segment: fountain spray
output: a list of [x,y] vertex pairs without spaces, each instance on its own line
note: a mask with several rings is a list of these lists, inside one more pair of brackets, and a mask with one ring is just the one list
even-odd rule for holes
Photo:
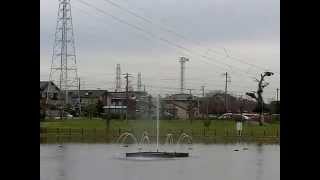
[[[168,158],[172,158],[189,157],[189,153],[179,152],[159,152],[159,124],[160,104],[160,95],[157,96],[156,108],[157,106],[156,113],[156,145],[157,151],[155,152],[150,151],[148,152],[145,151],[141,152],[139,148],[139,152],[133,152],[127,153],[126,151],[126,157],[149,157]],[[189,144],[193,142],[190,141],[192,141],[190,136],[184,133],[183,133],[180,138],[179,137],[178,144],[179,144],[185,140],[189,140],[188,142]],[[145,138],[150,144],[148,136],[144,133],[141,142],[140,140],[140,144],[144,143]],[[131,137],[131,133],[124,133],[126,134],[120,136],[120,140],[123,136],[125,140],[127,137]],[[171,133],[167,138],[168,140],[173,142],[172,135]],[[135,142],[138,142],[134,136],[132,135]],[[124,141],[123,139],[122,144]],[[168,139],[171,138],[171,140]]]

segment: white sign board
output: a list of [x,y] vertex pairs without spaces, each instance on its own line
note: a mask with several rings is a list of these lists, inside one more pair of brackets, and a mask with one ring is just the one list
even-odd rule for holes
[[237,131],[242,131],[242,121],[241,123],[240,121],[236,123],[236,127]]

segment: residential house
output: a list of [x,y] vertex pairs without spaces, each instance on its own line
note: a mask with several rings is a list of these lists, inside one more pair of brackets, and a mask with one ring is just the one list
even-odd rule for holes
[[109,91],[105,90],[69,90],[68,93],[68,101],[72,106],[76,106],[79,104],[79,100],[81,102],[81,106],[82,108],[87,106],[91,104],[97,104],[99,100],[103,102],[104,102],[104,100],[105,94]]
[[122,117],[125,117],[125,115],[128,115],[128,118],[134,119],[137,118],[144,118],[149,117],[152,112],[152,108],[153,106],[151,100],[151,96],[149,96],[146,92],[138,91],[130,91],[127,93],[123,91],[124,92],[108,92],[105,94],[104,103],[104,109],[105,113],[109,114],[118,115]]
[[46,99],[48,94],[49,98],[49,99],[54,100],[58,100],[58,95],[59,97],[60,90],[54,83],[50,81],[50,84],[49,81],[40,81],[40,99]]
[[41,113],[45,113],[48,116],[58,116],[59,112],[58,108],[61,103],[61,101],[59,97],[60,92],[61,92],[59,88],[52,82],[46,81],[40,81],[40,109]]
[[187,119],[199,117],[199,109],[198,104],[197,97],[193,96],[189,94],[174,94],[161,99],[162,112],[162,116],[163,116],[176,119]]

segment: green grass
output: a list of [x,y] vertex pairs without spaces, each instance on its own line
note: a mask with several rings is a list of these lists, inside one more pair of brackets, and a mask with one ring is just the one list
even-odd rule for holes
[[[205,128],[202,120],[193,120],[192,125],[189,120],[160,120],[160,131],[161,135],[167,134],[169,132],[178,133],[185,132],[195,134],[203,134],[204,128],[207,136],[216,135],[235,135],[235,131],[236,123],[230,120],[212,120],[209,129]],[[91,119],[82,118],[84,119],[77,119],[55,120],[48,120],[40,123],[40,127],[49,129],[64,128],[79,129],[83,128],[88,129],[106,129],[106,121],[102,119],[95,118],[90,120]],[[111,120],[110,125],[110,131],[118,131],[120,128],[123,131],[132,131],[138,133],[140,133],[146,130],[150,133],[153,133],[155,122],[151,120],[129,120],[128,123],[124,120]],[[265,134],[270,135],[276,135],[280,129],[279,123],[264,124],[264,126],[260,126],[256,124],[244,123],[243,128],[244,134],[256,136],[264,136]]]

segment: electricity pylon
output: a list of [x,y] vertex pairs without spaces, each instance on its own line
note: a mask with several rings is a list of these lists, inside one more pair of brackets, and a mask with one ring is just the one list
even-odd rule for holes
[[[63,100],[63,104],[70,104],[68,94],[68,90],[77,90],[79,85],[79,80],[77,70],[76,59],[75,44],[73,28],[72,20],[71,7],[70,0],[60,0],[59,4],[54,42],[51,66],[49,80],[56,84],[60,88],[61,92],[59,98],[61,100]],[[78,94],[78,103],[80,103],[79,92],[78,90]],[[48,88],[48,92],[51,90]],[[47,95],[47,101],[49,99]]]

